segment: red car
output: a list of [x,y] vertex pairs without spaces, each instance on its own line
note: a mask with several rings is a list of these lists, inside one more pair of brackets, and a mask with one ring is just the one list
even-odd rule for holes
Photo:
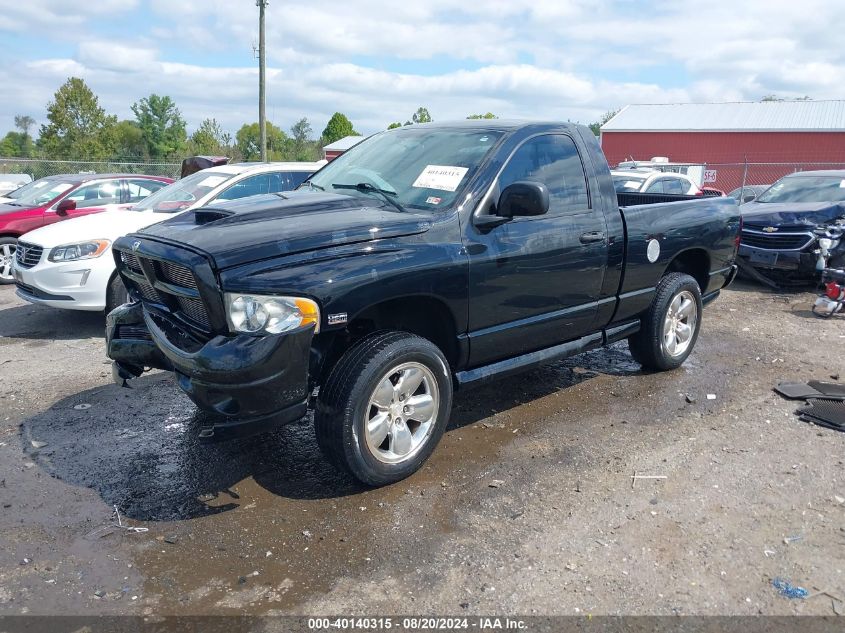
[[46,177],[28,185],[28,191],[11,202],[0,205],[0,284],[10,284],[14,282],[11,268],[14,260],[17,238],[25,233],[48,224],[110,209],[131,207],[153,193],[173,182],[172,178],[127,174],[77,174]]

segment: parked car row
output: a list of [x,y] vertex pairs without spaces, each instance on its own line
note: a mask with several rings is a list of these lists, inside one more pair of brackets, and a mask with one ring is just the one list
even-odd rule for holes
[[0,208],[0,283],[17,283],[17,294],[28,301],[63,308],[97,311],[112,309],[126,300],[126,291],[116,273],[110,245],[119,237],[178,214],[207,204],[294,189],[324,163],[246,163],[207,168],[175,182],[168,178],[131,175],[59,176],[42,179],[31,185],[27,193]]

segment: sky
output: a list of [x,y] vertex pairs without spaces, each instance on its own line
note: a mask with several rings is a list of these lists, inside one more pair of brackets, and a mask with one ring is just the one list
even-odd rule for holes
[[[267,9],[268,119],[286,130],[304,115],[318,135],[334,111],[344,112],[365,135],[385,128],[391,121],[407,121],[418,107],[426,106],[436,122],[490,111],[504,118],[565,120],[590,124],[605,112],[632,103],[717,102],[758,100],[765,95],[827,99],[845,98],[845,53],[840,34],[845,32],[845,4],[834,0],[743,0],[675,3],[631,0],[481,0],[475,2],[370,0],[294,2],[271,0]],[[254,49],[258,41],[258,9],[251,0],[0,0],[0,137],[12,128],[15,114],[28,114],[41,124],[54,91],[71,75],[84,78],[109,114],[132,119],[131,104],[152,93],[172,96],[193,131],[204,118],[215,118],[232,134],[244,123],[257,121],[258,64]]]

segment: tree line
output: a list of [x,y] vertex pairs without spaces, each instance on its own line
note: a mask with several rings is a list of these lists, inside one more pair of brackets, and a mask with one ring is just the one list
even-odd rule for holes
[[[139,100],[130,107],[135,119],[118,120],[117,116],[108,114],[99,104],[99,99],[81,78],[70,77],[56,92],[47,106],[46,122],[41,126],[36,140],[32,134],[36,121],[29,115],[14,116],[15,130],[7,133],[0,141],[0,158],[40,158],[54,160],[176,161],[190,155],[224,155],[236,160],[256,160],[260,158],[260,131],[258,122],[246,123],[232,136],[215,118],[206,118],[192,134],[188,135],[185,118],[171,97],[152,94]],[[347,116],[337,111],[328,122],[320,136],[316,138],[310,122],[304,116],[286,132],[268,121],[267,126],[268,160],[313,161],[321,159],[324,146],[347,136],[359,134]],[[388,129],[434,121],[427,107],[419,107],[407,121],[389,123]],[[616,112],[610,111],[590,127],[598,136],[598,128]],[[483,114],[469,114],[466,119],[498,119],[495,114],[488,112]]]
[[[15,116],[15,130],[7,133],[0,141],[0,157],[39,158],[54,160],[79,160],[176,161],[190,155],[225,155],[237,160],[256,160],[260,158],[260,130],[258,122],[244,124],[233,136],[214,118],[206,118],[192,134],[188,134],[185,120],[172,97],[151,94],[130,106],[135,119],[120,120],[100,106],[98,98],[81,78],[70,77],[56,92],[47,107],[46,122],[41,126],[36,140],[33,135],[35,120],[29,115]],[[286,132],[271,123],[267,123],[268,159],[275,161],[315,161],[321,159],[323,146],[349,135],[357,135],[352,123],[344,114],[337,112],[331,118],[319,138],[315,138],[311,123],[304,116]]]

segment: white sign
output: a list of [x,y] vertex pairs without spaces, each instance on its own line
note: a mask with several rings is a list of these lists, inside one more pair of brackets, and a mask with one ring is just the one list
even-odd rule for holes
[[717,178],[717,170],[704,170],[703,183],[712,183],[716,182]]
[[209,176],[199,183],[197,187],[204,187],[213,188],[219,185],[224,182],[228,179],[227,177],[215,176]]
[[467,167],[427,165],[412,186],[418,188],[434,189],[445,191],[454,192],[468,171]]

